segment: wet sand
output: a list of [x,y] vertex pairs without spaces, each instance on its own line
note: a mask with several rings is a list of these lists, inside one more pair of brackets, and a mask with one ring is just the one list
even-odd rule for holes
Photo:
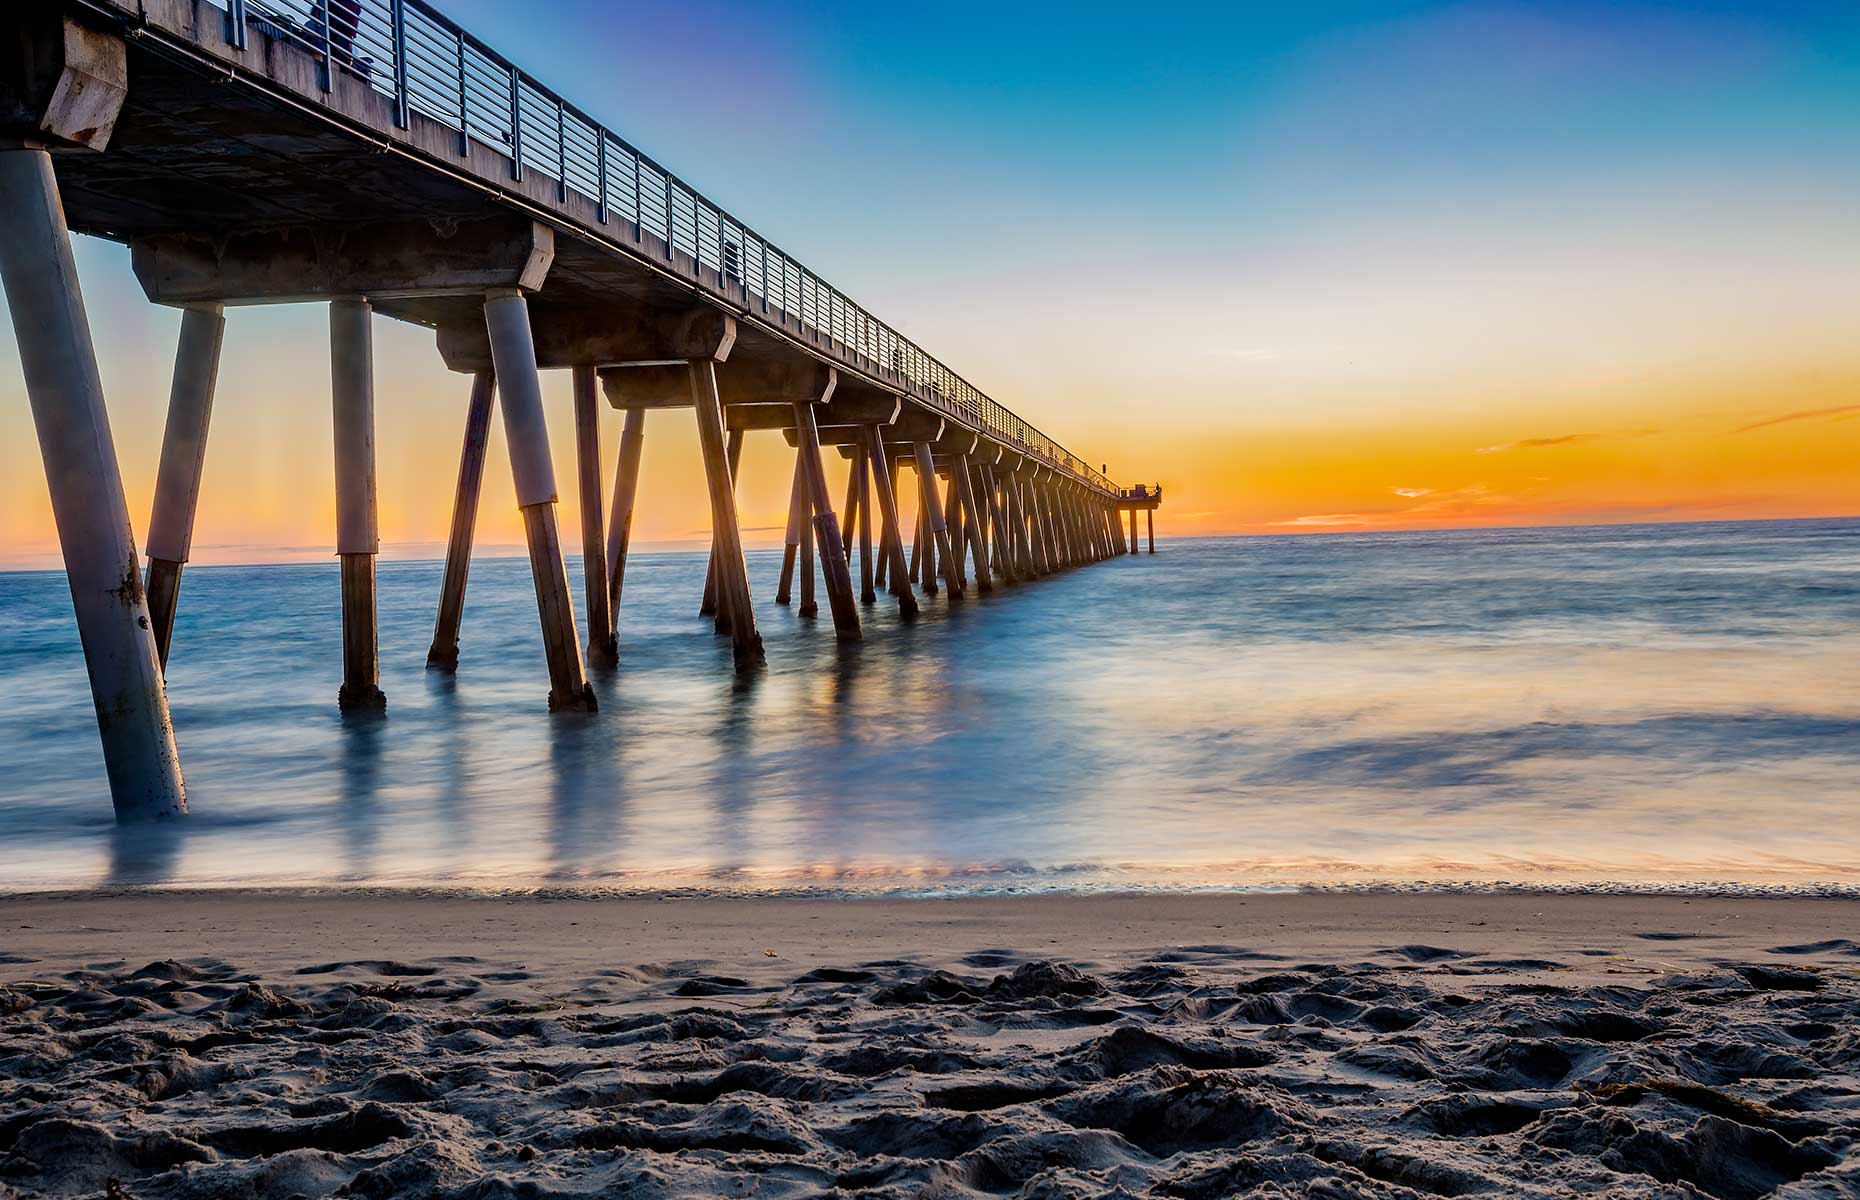
[[603,898],[148,893],[0,899],[0,1196],[408,1196],[1375,1196],[1847,1197],[1860,1188],[1860,901],[1445,894],[1257,894],[939,899]]

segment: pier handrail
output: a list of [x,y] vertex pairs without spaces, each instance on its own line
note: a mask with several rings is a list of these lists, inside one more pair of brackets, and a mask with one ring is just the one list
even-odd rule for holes
[[473,140],[510,157],[514,179],[529,167],[557,180],[558,200],[573,191],[595,204],[603,225],[613,212],[716,272],[719,280],[732,276],[767,311],[772,307],[924,390],[914,398],[1046,465],[1060,469],[1107,493],[1119,490],[1109,477],[997,402],[716,204],[422,0],[209,0],[226,12],[228,42],[244,49],[248,23],[319,58],[326,91],[338,70],[362,79],[394,102],[396,124],[408,129],[413,111],[458,131],[461,155]]

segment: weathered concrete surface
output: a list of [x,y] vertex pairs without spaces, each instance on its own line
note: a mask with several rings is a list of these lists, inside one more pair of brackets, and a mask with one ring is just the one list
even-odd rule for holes
[[119,820],[157,818],[186,812],[185,792],[124,493],[88,323],[50,156],[37,148],[0,149],[0,279],[4,282],[92,689],[115,810]]
[[[375,302],[397,298],[476,297],[492,289],[541,289],[554,257],[554,231],[548,226],[526,218],[494,216],[476,220],[346,222],[259,230],[232,230],[148,236],[131,241],[132,267],[149,300],[166,304],[214,303],[243,304],[295,302],[342,296],[364,296]],[[470,371],[487,368],[490,355],[481,324],[474,326],[484,351]]]
[[30,8],[14,0],[5,18],[17,28],[0,46],[0,136],[101,150],[108,145],[128,91],[127,51],[120,36],[82,24],[53,6]]
[[[733,361],[718,364],[716,371],[720,392],[725,408],[747,405],[777,405],[785,407],[797,403],[824,404],[835,396],[839,377],[837,371],[826,364],[808,360],[768,361]],[[681,362],[651,361],[603,368],[599,374],[609,405],[622,409],[688,408],[693,405],[688,373]]]
[[[737,337],[736,319],[719,309],[705,306],[666,311],[635,303],[615,303],[595,308],[543,308],[531,319],[538,366],[545,369],[632,363],[670,363],[700,359],[727,361]],[[442,325],[437,338],[439,350],[449,369],[460,371],[478,370],[489,360],[490,348],[479,324]]]

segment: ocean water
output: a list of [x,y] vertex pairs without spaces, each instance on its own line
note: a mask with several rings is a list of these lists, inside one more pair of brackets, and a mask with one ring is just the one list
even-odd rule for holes
[[1186,540],[950,606],[942,595],[906,624],[887,601],[865,609],[866,641],[841,647],[826,616],[810,622],[771,601],[778,554],[752,553],[750,564],[769,668],[741,678],[698,608],[702,554],[636,554],[628,569],[619,669],[591,674],[602,708],[595,716],[552,716],[526,560],[474,562],[457,675],[425,671],[440,564],[387,561],[379,571],[385,719],[341,718],[336,564],[189,569],[168,684],[193,814],[151,830],[114,828],[69,596],[57,572],[0,574],[0,888],[173,885],[925,889],[1403,883],[1860,885],[1860,520],[1796,522]]

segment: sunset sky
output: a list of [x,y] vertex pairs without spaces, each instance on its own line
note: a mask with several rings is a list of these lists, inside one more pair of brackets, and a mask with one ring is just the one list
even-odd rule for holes
[[[739,215],[1001,401],[1121,480],[1163,482],[1162,535],[1860,514],[1860,9],[1849,3],[1316,3],[1304,5],[945,5],[640,3],[439,0],[439,7]],[[263,561],[328,554],[334,535],[326,312],[321,305],[231,311],[193,561]],[[442,369],[429,331],[376,319],[381,529],[388,554],[432,555],[445,535],[468,382]],[[145,302],[120,247],[80,238],[77,252],[138,539],[145,535],[179,315]],[[13,338],[0,335],[0,568],[57,566],[57,545]],[[688,543],[709,523],[690,415],[652,414],[636,539]],[[751,545],[780,540],[790,472],[779,437],[766,434],[747,454],[740,499]],[[500,432],[495,431],[479,543],[514,548],[522,538]],[[566,373],[545,378],[566,541],[577,540]],[[607,411],[609,479],[620,417]]]

